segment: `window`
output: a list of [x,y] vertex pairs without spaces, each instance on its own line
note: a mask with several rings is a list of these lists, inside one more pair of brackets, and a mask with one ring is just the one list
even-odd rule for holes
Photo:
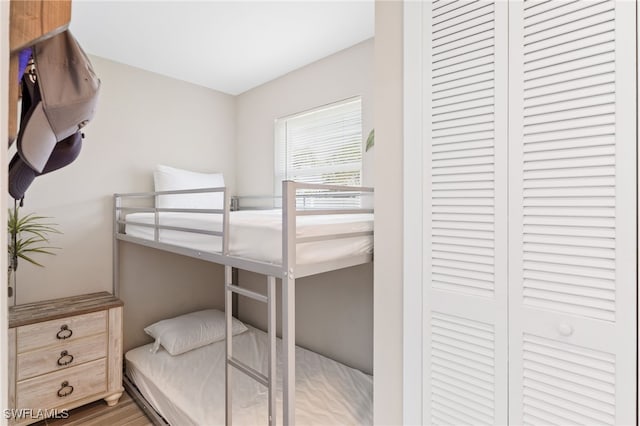
[[[318,108],[291,116],[277,119],[275,123],[275,194],[281,196],[283,179],[311,183],[360,186],[361,182],[362,162],[362,139],[361,98],[357,97]],[[322,207],[331,205],[350,206],[359,206],[359,198],[352,195],[348,197],[315,198],[303,197],[298,201],[303,203],[308,207]]]

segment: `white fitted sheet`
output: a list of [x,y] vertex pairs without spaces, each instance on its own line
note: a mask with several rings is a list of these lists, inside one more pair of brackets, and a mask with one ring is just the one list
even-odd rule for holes
[[[281,264],[282,248],[282,210],[252,210],[231,212],[230,217],[230,232],[229,249],[231,255],[269,263]],[[373,252],[373,235],[301,243],[297,245],[296,259],[298,265],[326,262]],[[299,216],[297,220],[297,237],[312,237],[373,230],[373,214],[345,214],[341,215],[321,215]],[[160,242],[206,252],[221,252],[221,237],[181,231],[163,229],[158,232]],[[159,216],[159,224],[194,229],[217,231],[222,231],[222,214],[184,213],[162,212]],[[148,240],[154,240],[154,228],[127,223],[125,231],[127,235]],[[126,216],[126,221],[150,224],[155,222],[154,213],[131,213]]]
[[[125,354],[128,375],[149,402],[171,425],[223,425],[225,419],[224,404],[224,341],[220,341],[177,356],[171,356],[162,347],[156,354],[150,353],[151,343],[129,351]],[[305,349],[296,347],[296,422],[302,425],[367,425],[373,423],[373,381],[371,376]],[[258,425],[267,423],[267,389],[240,372],[233,372],[233,425]],[[256,369],[266,373],[268,349],[267,334],[250,326],[248,331],[233,337],[234,356]],[[282,424],[282,379],[281,342],[278,338],[277,424]]]

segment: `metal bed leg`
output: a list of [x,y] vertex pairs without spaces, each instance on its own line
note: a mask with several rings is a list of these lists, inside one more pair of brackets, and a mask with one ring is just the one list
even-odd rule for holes
[[232,351],[233,347],[232,342],[232,299],[233,291],[229,288],[232,284],[232,266],[225,266],[225,325],[226,329],[225,338],[225,424],[228,426],[232,426],[232,371],[229,362],[233,355]]
[[282,311],[283,319],[282,323],[283,331],[283,362],[284,366],[283,370],[283,415],[284,425],[293,426],[295,423],[295,370],[296,366],[295,353],[295,280],[290,273],[283,280],[283,304]]
[[[239,313],[239,299],[238,294],[234,292],[232,295],[232,315],[236,317],[238,317]],[[237,268],[233,267],[232,270],[232,281],[235,285],[239,285],[239,272]]]
[[284,180],[283,189],[282,243],[282,256],[284,273],[282,279],[282,324],[283,346],[283,421],[285,426],[295,426],[295,370],[296,366],[295,353],[295,284],[297,212],[296,205],[296,183]]
[[268,400],[269,422],[269,426],[276,425],[276,386],[277,382],[276,369],[277,358],[276,341],[276,279],[272,276],[267,276],[268,319],[268,323],[267,327],[269,344],[268,365]]

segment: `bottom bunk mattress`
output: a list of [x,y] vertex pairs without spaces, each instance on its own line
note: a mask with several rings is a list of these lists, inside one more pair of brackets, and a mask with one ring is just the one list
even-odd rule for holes
[[[156,353],[151,353],[152,343],[129,351],[125,354],[127,374],[151,405],[172,425],[223,425],[225,421],[225,391],[224,372],[225,344],[223,340],[173,357],[162,348]],[[303,348],[296,347],[296,422],[302,425],[367,425],[373,423],[373,381],[371,376]],[[267,389],[238,371],[233,371],[233,425],[253,425],[267,424]],[[248,326],[249,330],[233,337],[234,356],[255,369],[266,373],[268,350],[268,337],[266,333]],[[282,424],[282,377],[281,342],[278,338],[277,391],[277,424]]]
[[[309,264],[332,261],[360,255],[373,253],[373,235],[364,235],[342,238],[337,235],[373,231],[373,214],[336,214],[334,215],[311,215],[297,217],[296,237],[303,238],[334,237],[324,240],[299,243],[296,248],[297,264]],[[270,263],[281,264],[282,250],[282,210],[231,211],[229,225],[229,249],[230,255]],[[210,235],[167,229],[160,229],[158,238],[159,242],[207,252],[220,252],[222,247],[221,238]],[[214,214],[163,212],[159,215],[159,225],[210,231],[222,231],[222,215]],[[155,223],[155,213],[132,213],[126,215],[126,226],[125,233],[130,236],[153,241],[155,237],[155,229],[149,226]]]

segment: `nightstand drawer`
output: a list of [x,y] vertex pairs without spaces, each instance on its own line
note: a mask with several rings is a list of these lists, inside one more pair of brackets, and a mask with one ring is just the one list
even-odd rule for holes
[[17,352],[20,353],[39,348],[64,342],[68,343],[84,337],[107,332],[107,311],[101,311],[92,313],[80,315],[23,326],[17,328]]
[[93,395],[105,393],[107,389],[106,372],[107,362],[104,358],[81,365],[23,381],[17,383],[16,398],[17,408],[23,408],[40,409],[48,407],[52,408],[62,406]]
[[104,333],[68,342],[65,342],[32,351],[20,353],[17,357],[17,380],[19,381],[43,374],[68,368],[107,356],[107,334]]

